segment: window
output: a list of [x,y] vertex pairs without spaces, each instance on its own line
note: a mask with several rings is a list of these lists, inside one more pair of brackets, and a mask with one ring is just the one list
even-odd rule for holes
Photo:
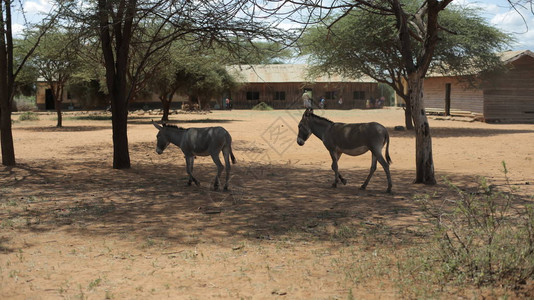
[[334,91],[327,91],[325,94],[325,99],[329,100],[333,100],[336,99],[336,92]]
[[354,91],[353,95],[353,99],[357,100],[360,99],[365,99],[365,92],[363,91]]
[[276,91],[274,94],[274,100],[286,100],[286,98],[285,91]]
[[249,100],[259,100],[260,96],[259,92],[255,91],[250,91],[246,93],[246,99]]

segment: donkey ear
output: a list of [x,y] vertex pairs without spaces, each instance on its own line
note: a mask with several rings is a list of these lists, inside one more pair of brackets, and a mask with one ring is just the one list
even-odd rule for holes
[[152,124],[159,130],[161,130],[163,127],[159,125],[155,122],[152,120]]
[[305,116],[309,116],[313,114],[313,109],[311,108],[306,108],[306,110],[304,114]]

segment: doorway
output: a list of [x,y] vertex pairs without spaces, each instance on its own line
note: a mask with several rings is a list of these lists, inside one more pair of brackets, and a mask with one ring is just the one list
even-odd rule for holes
[[48,110],[54,110],[55,108],[55,103],[51,89],[46,89],[45,92],[45,109]]

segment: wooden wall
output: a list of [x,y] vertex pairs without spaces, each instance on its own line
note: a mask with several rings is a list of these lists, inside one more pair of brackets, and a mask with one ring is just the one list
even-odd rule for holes
[[456,110],[469,111],[479,113],[483,113],[484,109],[484,95],[482,90],[472,87],[467,83],[458,81],[455,77],[433,77],[429,78],[426,78],[424,82],[424,97],[425,107],[428,108],[445,110],[445,89],[446,84],[451,84],[451,110]]
[[492,79],[484,88],[484,96],[485,100],[484,109],[484,116],[486,121],[515,122],[527,122],[534,123],[534,58],[529,56],[523,56],[510,64],[511,69],[502,76]]
[[[326,108],[348,109],[357,108],[365,108],[366,100],[370,98],[375,98],[378,96],[377,83],[368,83],[341,82],[337,83],[317,83],[313,84],[299,83],[252,83],[245,85],[239,90],[232,93],[231,97],[234,108],[246,109],[251,108],[260,102],[264,102],[274,108],[281,109],[303,108],[302,95],[305,89],[312,89],[312,98],[315,105],[318,105],[320,97],[324,96],[326,100]],[[247,100],[247,93],[254,92],[259,93],[259,99],[255,100]],[[285,100],[275,100],[275,96],[279,92],[285,92]],[[343,104],[339,106],[338,101],[340,97],[343,99]],[[354,98],[355,92],[361,97]],[[334,94],[334,96],[329,98],[326,96]]]

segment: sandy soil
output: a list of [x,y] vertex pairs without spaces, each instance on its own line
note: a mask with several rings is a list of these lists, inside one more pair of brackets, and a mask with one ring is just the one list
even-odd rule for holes
[[[132,169],[112,170],[111,124],[109,120],[76,120],[66,114],[62,130],[55,128],[54,114],[41,114],[39,121],[15,122],[13,131],[18,166],[14,168],[0,167],[0,299],[162,299],[242,299],[387,299],[403,296],[389,274],[395,270],[394,249],[382,255],[382,250],[403,240],[413,240],[408,234],[418,226],[420,214],[413,200],[415,195],[426,194],[444,198],[451,193],[442,179],[446,177],[464,189],[475,188],[478,176],[485,176],[498,188],[506,183],[501,161],[506,162],[512,185],[527,198],[534,194],[534,125],[473,123],[430,119],[437,186],[414,185],[415,140],[411,132],[392,130],[395,125],[403,125],[403,111],[398,109],[316,112],[332,120],[342,122],[380,122],[388,128],[391,136],[393,194],[385,194],[386,182],[383,170],[379,167],[367,189],[362,192],[359,187],[367,175],[371,159],[369,153],[358,157],[342,156],[340,170],[348,180],[348,185],[333,189],[329,155],[320,141],[313,136],[302,148],[296,144],[297,125],[302,112],[297,110],[264,112],[242,111],[219,111],[208,114],[177,114],[170,117],[182,127],[223,126],[231,133],[237,164],[233,166],[229,192],[217,192],[210,188],[216,169],[210,158],[200,157],[196,159],[195,174],[202,183],[200,187],[186,187],[185,160],[179,149],[172,145],[162,156],[155,153],[155,129],[149,122],[158,116],[132,115],[129,124],[129,140]],[[351,231],[351,239],[344,238],[343,232]]]

